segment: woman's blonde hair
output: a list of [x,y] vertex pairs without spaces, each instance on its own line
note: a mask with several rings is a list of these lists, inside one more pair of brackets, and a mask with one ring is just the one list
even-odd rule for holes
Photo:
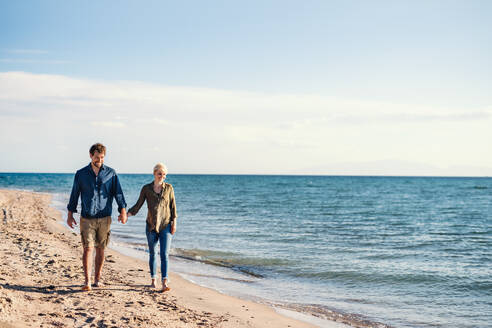
[[159,170],[163,170],[167,175],[168,171],[168,170],[166,166],[162,163],[158,163],[154,166],[153,171],[154,173]]

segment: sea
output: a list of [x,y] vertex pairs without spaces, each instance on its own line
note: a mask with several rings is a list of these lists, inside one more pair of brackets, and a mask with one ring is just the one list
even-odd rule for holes
[[[321,327],[328,327],[327,319],[334,319],[360,327],[492,327],[492,178],[441,177],[227,175],[197,175],[169,174],[166,181],[174,186],[178,212],[178,229],[172,240],[170,270],[195,283],[215,289],[223,293],[268,304],[286,313],[302,313],[301,317]],[[74,174],[0,173],[0,187],[52,194],[52,205],[61,211],[64,219]],[[118,222],[115,203],[113,218],[111,247],[147,261],[148,257],[145,230],[146,205],[124,225]],[[152,174],[119,174],[128,207],[135,204],[142,186],[153,179]]]

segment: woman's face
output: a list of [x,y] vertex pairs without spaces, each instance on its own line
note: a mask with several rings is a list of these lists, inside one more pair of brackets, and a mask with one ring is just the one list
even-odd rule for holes
[[166,177],[166,173],[162,170],[156,170],[154,173],[154,177],[156,182],[162,183],[165,179]]

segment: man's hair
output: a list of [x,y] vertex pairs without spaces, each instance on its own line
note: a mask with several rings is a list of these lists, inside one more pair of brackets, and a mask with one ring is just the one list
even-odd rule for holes
[[103,144],[99,143],[96,143],[90,147],[90,154],[93,155],[96,151],[100,153],[101,154],[105,154],[106,152],[106,148]]

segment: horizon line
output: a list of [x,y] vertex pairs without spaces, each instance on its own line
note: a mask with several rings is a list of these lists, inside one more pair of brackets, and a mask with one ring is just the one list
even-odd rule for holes
[[[321,174],[299,173],[280,173],[276,174],[272,173],[173,173],[168,176],[176,175],[186,175],[205,176],[209,175],[224,176],[293,176],[330,177],[387,177],[418,178],[491,178],[492,176],[484,175],[409,175],[387,174],[389,175],[381,174]],[[75,172],[42,172],[15,171],[11,172],[0,172],[0,174],[75,174]],[[118,175],[151,175],[153,174],[148,172],[140,173],[117,172]]]

